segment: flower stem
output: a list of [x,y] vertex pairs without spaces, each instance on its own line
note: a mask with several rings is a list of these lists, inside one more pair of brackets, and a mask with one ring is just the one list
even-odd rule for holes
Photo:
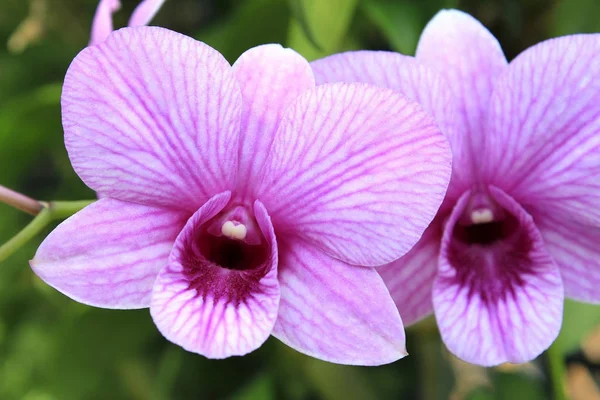
[[559,347],[556,342],[547,350],[547,356],[549,371],[550,371],[554,400],[567,400],[564,384],[565,374],[565,366],[563,357]]
[[32,239],[44,229],[53,221],[63,219],[68,217],[95,201],[96,200],[87,200],[85,201],[59,201],[47,203],[38,202],[42,207],[33,220],[16,235],[0,247],[0,262],[2,262]]
[[48,203],[47,208],[50,210],[53,220],[57,220],[66,218],[74,214],[97,200],[80,200],[78,201],[55,201]]
[[33,238],[51,222],[51,218],[50,211],[45,207],[29,224],[16,235],[0,247],[0,263],[7,258]]
[[20,210],[28,213],[32,215],[36,215],[43,209],[44,205],[40,202],[22,194],[0,185],[0,201]]

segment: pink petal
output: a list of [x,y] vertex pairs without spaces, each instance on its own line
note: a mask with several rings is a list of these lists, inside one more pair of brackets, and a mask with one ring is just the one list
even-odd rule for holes
[[390,262],[406,253],[418,240],[433,218],[444,196],[451,170],[451,157],[447,141],[427,113],[417,104],[407,100],[393,91],[356,83],[322,85],[302,96],[288,111],[273,144],[259,196],[269,211],[277,228],[288,235],[297,234],[315,244],[336,258],[349,263],[372,266]]
[[[457,118],[458,109],[456,100],[446,80],[434,69],[419,62],[415,58],[391,52],[377,51],[355,51],[333,55],[310,63],[314,72],[317,84],[343,82],[362,82],[385,88],[393,89],[404,95],[409,99],[418,103],[435,118],[437,124],[449,140],[454,152],[461,152],[464,138],[464,123],[461,118]],[[471,184],[471,171],[467,169],[454,168],[452,179],[453,183],[449,188],[452,192],[446,196],[456,200]]]
[[160,269],[167,264],[168,257],[176,237],[184,225],[189,214],[104,198],[87,207],[62,223],[43,241],[31,263],[34,272],[47,283],[66,295],[82,303],[105,308],[128,309],[148,307],[153,283]]
[[160,9],[165,0],[144,0],[137,6],[132,15],[128,23],[131,27],[148,25]]
[[283,114],[292,102],[296,100],[301,94],[315,86],[313,74],[307,61],[292,49],[283,49],[280,45],[270,44],[256,47],[244,52],[233,66],[233,70],[240,85],[244,102],[242,114],[242,131],[240,137],[240,151],[238,181],[238,190],[247,195],[257,181],[261,179],[260,172],[268,155]]
[[66,145],[74,168],[87,185],[106,196],[148,204],[184,208],[192,212],[196,210],[214,194],[231,188],[235,181],[241,109],[241,97],[238,86],[227,62],[218,52],[206,45],[166,29],[152,27],[123,28],[98,45],[84,49],[73,61],[67,73],[62,93],[63,123]]
[[486,139],[481,151],[485,152],[487,162],[482,166],[488,180],[508,192],[520,202],[539,212],[565,214],[585,225],[600,226],[600,134],[600,34],[570,36],[546,41],[527,50],[515,59],[497,84],[492,101],[489,124],[490,131],[485,135]]
[[438,261],[441,238],[441,222],[436,218],[426,230],[417,244],[405,255],[401,258],[377,269],[386,284],[403,320],[405,326],[415,323],[433,312],[432,295],[432,289],[438,268]]
[[416,53],[417,60],[436,68],[445,76],[457,100],[459,109],[456,121],[464,127],[452,137],[453,163],[455,170],[468,171],[476,175],[483,156],[480,151],[491,94],[498,75],[504,71],[507,63],[499,43],[489,31],[478,21],[466,13],[456,10],[442,10],[427,25],[421,36]]
[[333,55],[310,63],[311,64],[317,84],[344,82],[348,83],[355,82],[366,83],[380,87],[393,89],[401,93],[409,99],[417,102],[427,111],[434,116],[444,131],[454,129],[456,108],[453,96],[446,81],[436,70],[418,61],[413,57],[407,56],[397,53],[381,51],[352,51]]
[[447,222],[442,243],[438,276],[434,284],[433,300],[436,317],[442,338],[450,351],[467,362],[488,366],[506,362],[519,363],[531,360],[548,348],[558,335],[561,326],[563,305],[563,288],[558,268],[546,250],[541,236],[530,215],[513,199],[497,188],[490,187],[489,191],[493,199],[514,218],[518,228],[507,237],[497,242],[485,245],[470,245],[455,237],[457,223],[468,203],[470,194],[466,192],[460,199]]
[[153,290],[151,313],[158,328],[167,339],[192,352],[198,353],[210,358],[223,358],[235,355],[243,355],[256,349],[268,338],[276,320],[279,300],[279,287],[277,279],[277,246],[273,229],[264,207],[259,203],[255,204],[254,213],[261,230],[270,248],[270,256],[265,264],[249,270],[234,270],[222,268],[202,258],[198,250],[197,230],[226,206],[230,197],[229,192],[214,197],[192,216],[177,239],[167,267],[160,272]]
[[415,58],[397,53],[382,51],[350,51],[329,56],[325,58],[311,62],[317,84],[344,82],[362,82],[385,88],[396,89],[411,100],[419,102],[425,109],[446,123],[451,123],[450,118],[454,112],[452,101],[452,96],[441,76],[436,70],[419,62]]
[[297,239],[292,239],[280,245],[280,266],[279,279],[281,287],[281,295],[279,317],[273,331],[273,335],[296,350],[326,361],[344,364],[361,365],[379,365],[395,361],[405,356],[405,336],[400,316],[381,278],[374,269],[351,266],[328,256],[313,246]]
[[600,227],[585,224],[573,220],[570,215],[564,215],[556,214],[535,214],[536,224],[539,228],[549,253],[554,259],[560,270],[565,289],[565,296],[588,303],[600,303]]
[[104,41],[113,30],[113,26],[112,15],[119,10],[121,5],[119,0],[100,0],[92,23],[91,34],[89,45],[95,45]]

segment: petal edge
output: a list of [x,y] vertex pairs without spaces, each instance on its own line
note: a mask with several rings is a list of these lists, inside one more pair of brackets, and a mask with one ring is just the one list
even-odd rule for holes
[[279,315],[272,334],[287,345],[305,354],[330,362],[353,365],[380,365],[390,363],[406,356],[404,330],[400,316],[381,278],[373,268],[351,266],[328,256],[316,248],[299,240],[292,239],[280,246],[280,274],[281,295]]
[[88,206],[63,222],[43,241],[30,264],[35,273],[44,281],[59,291],[79,302],[98,307],[118,309],[132,309],[149,307],[153,283],[160,269],[166,265],[174,242],[189,215],[184,213],[118,201],[113,199],[104,198]]

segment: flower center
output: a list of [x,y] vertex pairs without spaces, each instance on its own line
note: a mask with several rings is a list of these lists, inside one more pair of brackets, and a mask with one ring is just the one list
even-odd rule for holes
[[534,225],[524,217],[525,212],[520,205],[504,194],[494,194],[501,197],[492,197],[487,192],[472,194],[467,204],[461,211],[453,226],[448,226],[452,233],[451,239],[443,244],[442,254],[446,262],[454,271],[446,278],[447,282],[468,288],[469,295],[477,293],[483,303],[495,303],[524,285],[525,277],[534,274],[535,258],[532,254],[535,238]]
[[[190,217],[178,237],[169,257],[169,263],[164,272],[170,282],[176,285],[187,285],[186,289],[205,300],[218,317],[229,319],[234,316],[227,313],[223,314],[223,308],[215,308],[217,304],[237,306],[244,302],[244,307],[249,307],[247,302],[256,301],[263,305],[263,298],[253,297],[263,290],[263,278],[269,276],[268,280],[275,282],[275,289],[268,288],[269,293],[277,288],[277,253],[275,237],[267,215],[263,208],[257,207],[259,214],[255,215],[252,208],[237,204],[223,205],[229,198],[228,194],[221,194],[214,197]],[[178,292],[175,296],[179,296],[183,292]],[[187,303],[187,298],[180,301]],[[266,235],[261,228],[265,229]]]
[[203,259],[217,266],[231,270],[251,270],[262,265],[268,257],[269,248],[253,216],[245,206],[236,206],[222,212],[202,226],[196,241],[197,249]]
[[244,240],[247,234],[247,229],[245,225],[240,223],[237,223],[233,221],[226,221],[222,226],[221,233],[225,236],[231,239]]
[[473,194],[468,205],[455,225],[453,233],[454,238],[468,245],[473,245],[488,246],[508,238],[518,229],[519,225],[518,221],[511,213],[504,209],[488,196],[482,193]]

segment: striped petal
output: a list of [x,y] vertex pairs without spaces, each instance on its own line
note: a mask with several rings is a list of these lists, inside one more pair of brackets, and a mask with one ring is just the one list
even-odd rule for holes
[[281,288],[281,295],[279,316],[272,334],[289,346],[301,352],[329,362],[356,365],[380,365],[395,361],[405,356],[405,336],[400,316],[382,280],[373,268],[351,266],[328,256],[315,247],[296,239],[289,239],[280,245],[280,268],[279,277]]
[[451,156],[448,143],[431,118],[419,105],[410,101],[391,90],[356,83],[321,85],[304,95],[288,110],[273,144],[259,196],[271,214],[276,228],[285,234],[296,234],[323,249],[332,256],[348,263],[371,266],[387,263],[405,254],[418,240],[433,218],[445,194],[451,170]]
[[[464,122],[458,116],[457,103],[448,84],[442,75],[433,68],[423,64],[414,58],[396,53],[381,51],[354,51],[333,55],[310,63],[314,72],[317,84],[344,82],[359,82],[371,84],[379,87],[393,89],[401,93],[409,99],[418,103],[435,118],[437,124],[449,140],[453,151],[457,153],[461,152],[464,138]],[[447,196],[456,199],[465,191],[472,182],[470,169],[454,168],[452,179],[453,183],[449,188],[452,192]]]
[[290,104],[298,98],[301,94],[315,86],[313,74],[307,61],[292,49],[285,49],[279,45],[270,44],[256,47],[244,52],[233,66],[233,71],[242,90],[243,106],[240,142],[240,151],[238,181],[238,191],[246,195],[250,195],[256,181],[263,177],[260,173],[271,148],[273,141],[283,115]]
[[485,129],[486,117],[493,88],[497,78],[506,68],[507,63],[499,43],[494,37],[481,23],[471,16],[458,10],[442,10],[428,23],[421,36],[416,53],[417,60],[435,68],[446,78],[457,101],[458,109],[457,120],[463,127],[452,139],[454,170],[469,171],[475,176],[478,172],[478,165],[486,155],[480,151]]
[[566,296],[580,301],[600,304],[600,227],[586,224],[573,220],[571,215],[558,213],[546,214],[535,214],[535,221],[541,232],[548,251],[552,256],[559,267],[564,284]]
[[433,313],[432,294],[432,288],[437,272],[442,228],[440,222],[437,217],[426,230],[417,244],[405,255],[399,259],[377,269],[389,290],[406,326],[410,325]]
[[481,151],[486,154],[486,161],[481,166],[488,180],[512,195],[521,203],[539,212],[564,214],[583,225],[600,226],[600,124],[600,34],[568,36],[547,41],[528,49],[514,60],[497,84],[492,100],[489,118],[489,129]]
[[[229,202],[230,196],[228,192],[214,197],[195,213],[190,219],[176,241],[167,266],[160,272],[153,289],[151,313],[158,328],[167,339],[192,352],[198,353],[210,358],[223,358],[235,355],[243,355],[256,349],[269,337],[277,316],[279,297],[279,286],[277,278],[277,246],[273,229],[269,217],[261,203],[256,203],[253,213],[267,243],[268,253],[264,261],[256,265],[245,265],[246,269],[230,269],[224,268],[208,257],[214,256],[215,249],[202,250],[203,235],[208,221],[219,213]],[[222,254],[224,258],[232,254]]]
[[463,232],[459,221],[469,201],[470,193],[466,192],[459,200],[446,224],[440,254],[438,276],[433,287],[433,300],[436,317],[442,338],[450,351],[465,361],[475,364],[490,366],[506,362],[519,363],[530,361],[550,346],[557,336],[561,326],[564,295],[562,282],[558,268],[544,246],[542,237],[529,214],[513,199],[500,190],[490,186],[491,197],[505,212],[505,219],[496,223],[503,224],[492,228],[501,232],[497,241],[475,244],[466,242],[458,232]]
[[120,29],[99,45],[86,48],[73,61],[66,75],[62,96],[63,124],[66,144],[73,167],[86,184],[96,191],[113,198],[147,204],[183,208],[191,212],[195,211],[214,194],[231,188],[235,181],[241,109],[241,95],[228,63],[220,54],[208,46],[189,38],[162,28],[140,27]]
[[104,308],[129,309],[149,307],[153,283],[158,273],[167,263],[169,255],[176,237],[185,224],[189,214],[105,198],[87,207],[62,223],[43,241],[31,263],[32,270],[44,281],[61,292],[79,302]]

